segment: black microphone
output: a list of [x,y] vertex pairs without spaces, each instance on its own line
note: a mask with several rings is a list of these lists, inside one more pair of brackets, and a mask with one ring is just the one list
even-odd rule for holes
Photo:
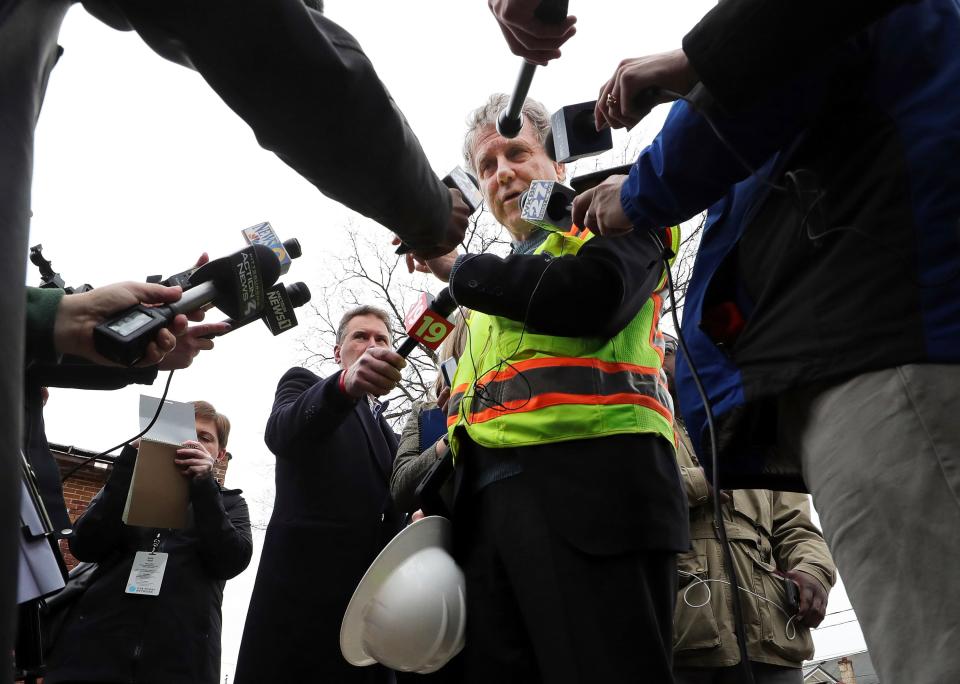
[[[537,65],[524,59],[517,81],[506,108],[501,111],[498,117],[496,126],[499,134],[505,138],[515,138],[521,130],[523,124],[522,107],[528,93]],[[535,17],[545,23],[552,24],[559,24],[567,17],[568,9],[568,0],[542,0],[534,12]]]
[[444,287],[435,298],[429,293],[422,293],[415,304],[408,312],[404,319],[404,326],[408,336],[397,349],[397,353],[404,357],[408,356],[419,343],[432,350],[436,350],[444,339],[450,334],[454,327],[447,317],[456,309],[457,305],[448,288]]
[[278,283],[266,290],[266,309],[262,316],[254,315],[242,320],[226,319],[222,322],[229,324],[230,329],[221,333],[212,333],[203,337],[210,339],[228,334],[257,320],[263,320],[274,336],[283,333],[299,324],[293,309],[301,307],[311,300],[311,292],[304,282],[297,282],[290,285]]
[[605,128],[600,131],[596,131],[596,121],[594,113],[596,101],[590,101],[564,107],[551,115],[551,128],[544,142],[544,147],[549,157],[553,160],[562,163],[570,162],[591,155],[599,154],[613,148],[611,128]]
[[273,249],[281,263],[281,276],[289,271],[291,260],[301,256],[301,250],[298,240],[294,238],[285,241],[281,241],[269,222],[264,222],[242,230],[242,234],[247,244],[262,244]]
[[483,197],[479,189],[479,182],[473,175],[458,165],[446,175],[441,181],[448,187],[459,191],[468,207],[470,215],[474,214],[483,202]]
[[[278,247],[264,238],[263,240],[251,238],[244,232],[248,244],[261,244],[271,248],[277,256],[281,265],[281,275],[287,272],[291,259],[300,258],[302,251],[298,239],[292,238],[281,243],[277,240]],[[146,282],[151,283],[157,283],[167,286],[179,286],[185,291],[191,288],[195,283],[191,276],[202,267],[193,267],[186,270],[170,276],[165,279],[156,275],[147,277]],[[258,228],[264,226],[272,232],[271,224],[267,223],[253,227]]]
[[[464,202],[468,207],[470,215],[474,214],[483,202],[483,197],[479,189],[479,182],[473,175],[458,165],[440,180],[449,188],[458,190],[461,194]],[[396,255],[403,255],[412,251],[411,247],[402,241],[395,251]]]
[[95,327],[93,337],[96,352],[109,359],[131,367],[140,360],[160,329],[168,326],[178,314],[192,312],[211,303],[233,319],[245,319],[260,313],[266,305],[266,288],[276,282],[280,274],[280,264],[273,250],[261,244],[254,244],[233,254],[207,263],[190,276],[191,286],[177,302],[162,306],[135,305]]
[[542,180],[533,180],[529,188],[520,195],[519,202],[521,209],[521,219],[531,224],[548,230],[566,232],[572,228],[572,203],[577,193],[573,188],[569,187],[558,181]]
[[565,232],[572,228],[572,203],[577,195],[598,185],[612,175],[629,175],[632,163],[585,174],[572,179],[569,187],[558,181],[540,180],[533,180],[528,189],[521,194],[518,201],[521,208],[521,219],[533,225],[550,230]]

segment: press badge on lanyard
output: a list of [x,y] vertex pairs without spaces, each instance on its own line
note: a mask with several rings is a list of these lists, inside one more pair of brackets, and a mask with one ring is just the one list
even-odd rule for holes
[[159,594],[168,556],[167,552],[156,552],[160,542],[160,532],[153,542],[153,546],[151,552],[137,551],[127,584],[125,593],[149,596],[155,596]]

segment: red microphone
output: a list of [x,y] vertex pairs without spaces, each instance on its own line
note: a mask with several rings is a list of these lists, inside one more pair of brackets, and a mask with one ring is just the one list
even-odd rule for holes
[[422,293],[416,302],[410,309],[404,319],[404,326],[408,336],[396,350],[400,355],[406,357],[419,344],[430,350],[436,350],[453,329],[455,325],[447,319],[457,306],[448,288],[444,288],[435,298],[429,293]]

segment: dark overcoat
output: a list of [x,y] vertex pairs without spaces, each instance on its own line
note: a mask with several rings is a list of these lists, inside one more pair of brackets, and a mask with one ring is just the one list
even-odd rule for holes
[[276,496],[244,630],[235,679],[236,684],[259,684],[276,681],[319,682],[390,682],[392,673],[379,666],[360,668],[349,665],[340,654],[338,630],[351,595],[373,559],[399,529],[400,521],[389,494],[389,477],[397,445],[396,436],[382,417],[375,418],[367,402],[349,399],[339,388],[339,372],[323,379],[304,368],[292,368],[281,378],[265,434],[266,443],[276,457]]

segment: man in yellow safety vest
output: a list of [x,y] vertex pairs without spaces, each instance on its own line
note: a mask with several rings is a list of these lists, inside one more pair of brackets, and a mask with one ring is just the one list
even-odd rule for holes
[[511,140],[498,135],[494,121],[508,98],[497,94],[473,114],[464,149],[467,164],[477,173],[488,210],[511,234],[513,244],[510,256],[451,254],[420,265],[447,282],[458,303],[473,310],[449,405],[449,437],[457,468],[458,492],[454,518],[455,554],[467,577],[467,635],[462,660],[465,681],[582,682],[671,681],[671,630],[677,579],[675,553],[688,550],[687,509],[675,459],[671,401],[662,370],[663,340],[657,328],[665,282],[663,260],[679,238],[677,229],[632,235],[613,243],[576,228],[563,232],[535,226],[521,219],[520,195],[535,180],[564,180],[565,167],[550,160],[543,146],[550,119],[541,104],[526,100],[521,134]]

